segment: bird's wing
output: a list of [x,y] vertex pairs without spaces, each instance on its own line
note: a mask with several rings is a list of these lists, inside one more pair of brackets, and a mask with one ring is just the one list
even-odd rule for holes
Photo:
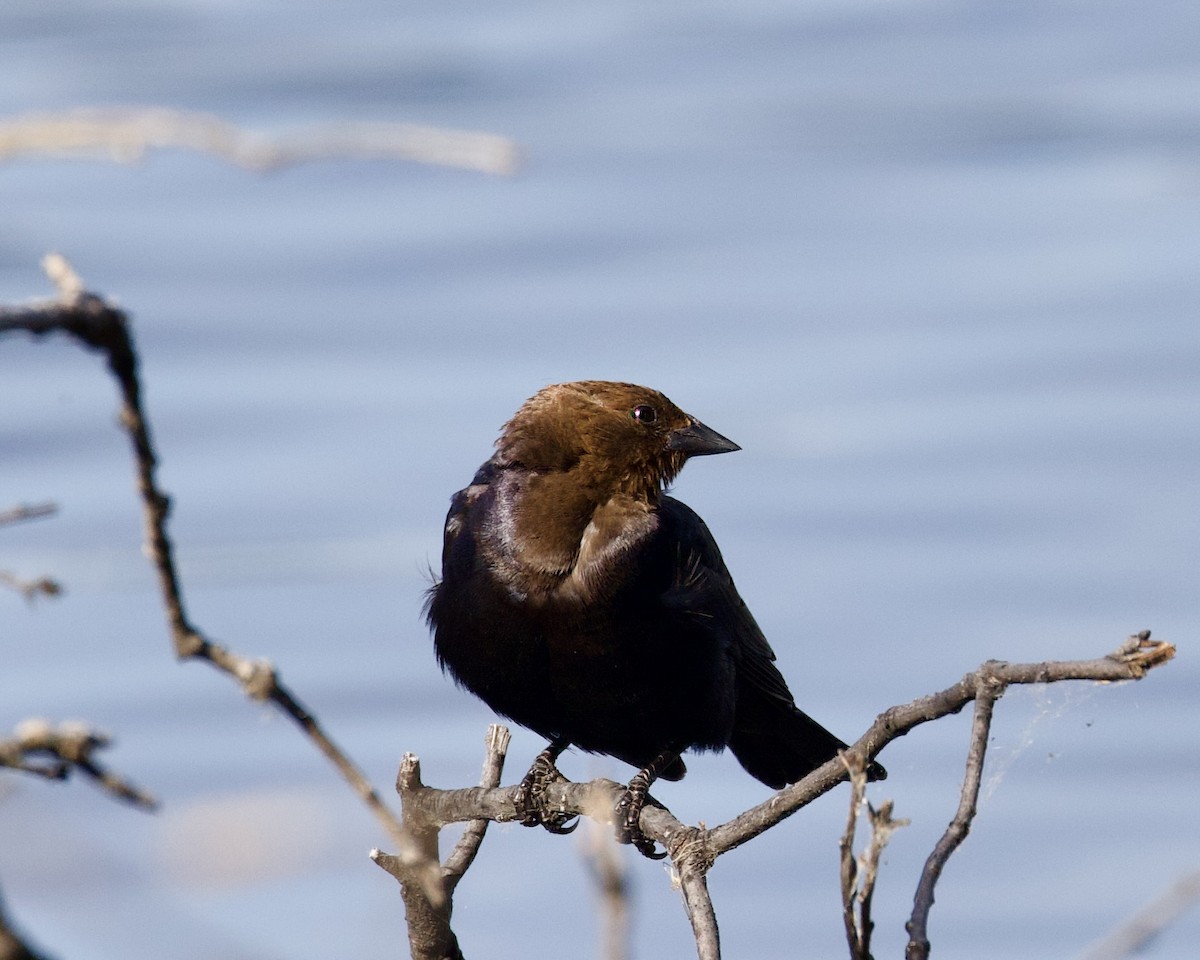
[[708,626],[721,637],[736,665],[739,683],[753,687],[758,692],[792,706],[794,701],[783,677],[774,664],[775,654],[747,606],[739,594],[714,538],[702,518],[683,503],[670,497],[664,497],[659,510],[661,520],[660,537],[675,544],[674,573],[672,583],[662,599],[665,604],[707,622]]

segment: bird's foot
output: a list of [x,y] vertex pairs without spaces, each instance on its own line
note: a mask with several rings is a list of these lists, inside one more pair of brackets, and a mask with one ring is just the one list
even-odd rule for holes
[[546,790],[549,785],[556,782],[564,782],[568,779],[555,767],[555,760],[565,747],[552,744],[538,756],[518,787],[514,802],[522,825],[531,827],[540,825],[553,834],[563,835],[572,833],[578,825],[578,815],[546,809]]
[[631,844],[644,856],[653,860],[661,860],[667,856],[667,851],[658,852],[655,841],[645,836],[640,829],[640,816],[648,797],[648,785],[640,774],[634,777],[616,805],[616,838],[619,843]]

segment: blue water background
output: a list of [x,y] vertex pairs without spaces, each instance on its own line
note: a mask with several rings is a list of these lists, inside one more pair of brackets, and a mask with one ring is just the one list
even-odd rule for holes
[[[521,143],[527,163],[514,179],[390,162],[324,162],[256,176],[207,156],[165,151],[134,165],[35,158],[0,164],[0,301],[48,294],[37,260],[60,249],[90,284],[133,312],[190,614],[205,632],[249,655],[268,657],[385,792],[403,751],[417,751],[432,785],[474,783],[489,712],[438,674],[419,612],[449,493],[466,483],[510,412],[543,383],[586,377],[647,382],[743,446],[743,453],[690,464],[675,491],[707,519],[802,705],[843,736],[855,737],[881,709],[948,685],[989,657],[1016,661],[1099,656],[1142,627],[1179,644],[1178,661],[1139,684],[1014,690],[1000,703],[980,819],[943,876],[930,928],[939,956],[1069,958],[1200,861],[1197,637],[1200,611],[1200,5],[1176,2],[1005,2],[481,3],[6,0],[0,11],[0,117],[83,105],[155,104],[208,112],[264,133],[347,119],[425,123],[503,133]],[[246,702],[225,677],[170,657],[110,382],[97,360],[64,341],[0,340],[0,506],[53,499],[58,518],[0,530],[0,569],[62,579],[66,596],[32,608],[0,592],[0,731],[31,715],[85,719],[117,736],[108,760],[164,802],[154,818],[118,806],[88,787],[0,777],[0,886],[10,912],[49,953],[70,959],[403,957],[405,931],[397,887],[365,858],[382,833],[286,719]],[[718,864],[711,881],[728,957],[842,957],[836,857],[846,795],[840,791]],[[469,957],[594,956],[596,905],[577,842],[511,826],[495,828],[460,892],[454,923]],[[892,778],[870,791],[914,822],[890,846],[875,905],[877,956],[899,956],[919,867],[957,805],[969,716],[918,729],[884,754]],[[729,757],[696,757],[687,780],[655,791],[684,820],[717,824],[767,796]],[[685,915],[662,867],[631,858],[637,958],[693,956]],[[1152,958],[1195,958],[1200,911],[1192,911],[1151,945]],[[628,777],[615,761],[570,755],[567,775]],[[517,730],[507,780],[514,780],[542,744]]]

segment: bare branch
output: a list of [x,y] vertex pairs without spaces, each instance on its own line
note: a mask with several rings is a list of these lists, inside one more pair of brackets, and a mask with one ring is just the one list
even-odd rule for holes
[[0,334],[22,331],[38,336],[61,332],[105,356],[110,371],[116,380],[123,401],[119,419],[131,442],[135,459],[138,491],[142,502],[145,551],[155,570],[176,657],[203,660],[235,679],[250,698],[272,703],[294,721],[351,786],[399,846],[405,843],[400,823],[353,761],[334,743],[317,720],[282,681],[274,667],[267,661],[248,659],[208,639],[187,619],[172,543],[166,531],[171,499],[156,485],[157,458],[143,407],[139,362],[125,313],[100,297],[88,292],[67,260],[56,253],[45,257],[44,268],[59,290],[59,298],[19,308],[0,308]]
[[[429,808],[420,802],[424,795],[436,792],[422,784],[419,759],[411,753],[404,756],[397,775],[396,788],[401,797],[403,812],[403,845],[399,856],[372,850],[371,859],[401,883],[412,956],[424,960],[461,957],[450,922],[453,891],[473,862],[491,819],[477,816],[470,819],[465,831],[443,866],[438,861],[438,833],[445,822],[429,816]],[[499,783],[511,735],[506,727],[494,723],[487,732],[480,790],[495,790]]]
[[288,134],[274,135],[249,132],[210,114],[155,107],[80,108],[60,113],[33,114],[0,123],[0,161],[37,154],[106,159],[127,163],[141,160],[148,150],[176,148],[208,153],[249,171],[270,171],[308,162],[345,159],[378,159],[408,161],[505,175],[516,172],[521,154],[514,140],[494,134],[397,123],[343,123],[318,126]]
[[976,695],[970,742],[963,785],[956,814],[926,861],[914,899],[912,915],[906,926],[910,937],[906,950],[906,960],[926,960],[930,950],[927,929],[928,916],[934,901],[934,889],[948,859],[967,837],[975,814],[995,701],[1003,692],[1004,686],[981,679]]
[[36,950],[15,930],[4,909],[4,900],[0,895],[0,960],[50,960],[49,956]]
[[45,720],[31,719],[18,724],[10,738],[0,739],[0,767],[5,767],[49,779],[66,780],[74,770],[81,772],[114,798],[146,810],[157,809],[157,800],[96,760],[95,753],[111,745],[111,738],[80,723],[66,722],[55,727]]
[[860,860],[861,887],[858,895],[860,914],[859,926],[863,933],[863,952],[866,957],[870,957],[870,940],[874,927],[871,916],[874,891],[883,851],[896,830],[909,825],[910,820],[906,818],[893,819],[894,805],[891,799],[884,801],[877,810],[868,803],[867,808],[872,831],[871,839]]
[[32,579],[24,579],[9,571],[0,570],[0,583],[10,587],[22,595],[27,602],[31,604],[35,602],[40,595],[50,598],[60,596],[64,591],[64,587],[59,582],[47,577],[39,577]]
[[[405,835],[411,839],[408,851],[399,857],[374,851],[371,858],[401,883],[413,957],[421,958],[457,957],[457,940],[450,926],[451,896],[460,874],[453,874],[461,858],[458,848],[448,860],[446,868],[438,867],[437,833],[446,824],[484,819],[504,822],[520,819],[515,800],[520,788],[485,786],[448,790],[432,789],[421,782],[419,761],[413,754],[405,754],[396,781],[402,800]],[[641,820],[647,835],[677,849],[676,863],[684,877],[684,892],[689,904],[708,900],[703,878],[712,860],[701,859],[684,849],[688,838],[700,836],[700,831],[685,827],[660,805],[648,805]],[[585,814],[599,822],[611,823],[624,786],[604,779],[583,783],[556,781],[546,786],[547,808]],[[708,904],[714,945],[716,924]],[[485,780],[493,779],[485,765]],[[716,960],[718,953],[703,954]]]
[[667,847],[683,894],[685,907],[696,943],[698,960],[720,960],[721,953],[718,922],[707,885],[707,874],[715,861],[715,855],[710,848],[708,830],[693,828],[684,828]]
[[417,800],[430,789],[422,784],[419,759],[414,754],[405,754],[398,773],[396,786],[402,801],[404,830],[411,843],[407,856],[380,864],[400,881],[408,928],[410,949],[413,960],[461,960],[462,954],[450,924],[452,901],[447,891],[438,857],[438,834],[441,824],[427,816],[425,808]]
[[[957,712],[974,699],[981,684],[1004,686],[1078,680],[1109,682],[1140,679],[1150,670],[1172,659],[1176,649],[1169,643],[1151,640],[1149,630],[1132,636],[1111,654],[1097,659],[1016,664],[999,661],[988,661],[946,690],[889,709],[879,715],[868,731],[852,745],[851,750],[873,759],[885,745],[922,724]],[[711,831],[713,849],[718,855],[744,843],[791,815],[848,778],[845,766],[840,759],[835,758],[761,803]]]
[[[651,797],[642,813],[639,825],[644,835],[664,845],[677,872],[701,960],[716,960],[720,954],[718,927],[706,883],[706,874],[718,857],[773,826],[849,777],[848,764],[862,766],[887,743],[923,723],[957,712],[973,700],[979,700],[961,816],[948,832],[950,847],[937,853],[937,870],[965,835],[973,811],[984,754],[981,747],[993,705],[1008,685],[1084,679],[1106,682],[1137,679],[1174,657],[1174,647],[1142,633],[1132,636],[1109,656],[1092,660],[1013,664],[990,660],[945,691],[885,711],[843,757],[835,758],[793,785],[775,793],[770,799],[712,830],[684,825]],[[437,790],[423,786],[402,768],[401,778],[406,822],[441,825],[483,818],[504,821],[517,820],[516,787]],[[619,784],[601,778],[587,783],[556,781],[546,784],[545,806],[563,814],[580,814],[602,823],[612,823],[616,804],[625,789]],[[890,803],[871,811],[873,839],[861,863],[843,873],[860,879],[858,917],[853,923],[860,952],[869,950],[870,908],[879,856],[891,833],[906,821],[892,820]]]
[[849,754],[841,757],[847,768],[851,790],[846,824],[839,844],[840,866],[840,882],[843,911],[843,922],[851,960],[869,960],[868,948],[864,943],[855,904],[859,886],[858,866],[854,850],[854,843],[859,813],[864,802],[866,786],[865,764],[859,755]]
[[46,503],[29,505],[21,504],[0,512],[0,526],[8,525],[26,521],[48,517],[57,513],[58,508],[56,504],[48,502]]
[[1080,955],[1079,960],[1123,960],[1141,951],[1143,947],[1181,914],[1200,901],[1200,872],[1193,872],[1178,879],[1167,889],[1105,937],[1091,946]]
[[[873,896],[882,854],[895,831],[909,823],[908,819],[893,819],[893,801],[885,800],[877,810],[864,800],[867,783],[865,762],[856,754],[844,754],[843,759],[847,766],[852,790],[846,826],[840,844],[843,918],[851,960],[871,960],[871,938],[874,926],[871,916]],[[856,857],[853,848],[859,814],[865,805],[872,835],[862,854]]]
[[[507,822],[521,819],[515,803],[519,787],[515,785],[495,788],[476,787],[452,789],[437,789],[423,786],[418,790],[410,789],[404,799],[406,819],[411,814],[431,823],[443,825],[468,821],[481,817],[498,822]],[[545,804],[547,808],[570,815],[579,814],[603,823],[615,823],[615,806],[625,791],[624,785],[602,778],[582,783],[564,780],[547,783],[545,790]],[[670,850],[705,832],[682,824],[663,806],[652,799],[642,812],[641,827],[646,836],[658,841]]]
[[[491,821],[485,818],[470,820],[455,848],[447,858],[442,870],[446,885],[447,893],[452,895],[454,889],[473,862]],[[480,781],[480,787],[493,788],[499,786],[511,735],[507,727],[493,723],[487,730],[485,759]]]
[[[516,820],[518,787],[498,787],[507,741],[506,732],[491,731],[482,786],[457,790],[435,790],[421,784],[419,761],[407,754],[397,780],[403,806],[403,825],[281,681],[271,664],[242,657],[204,637],[187,619],[166,526],[170,501],[155,483],[156,459],[142,406],[137,359],[124,313],[86,290],[64,259],[51,256],[45,266],[60,288],[59,299],[18,308],[0,308],[0,332],[24,331],[38,336],[61,331],[104,355],[122,393],[121,421],[133,444],[149,556],[157,574],[176,655],[182,659],[202,659],[238,680],[249,696],[275,703],[307,733],[370,807],[398,845],[397,856],[373,851],[372,858],[401,882],[413,956],[440,960],[462,956],[450,924],[451,894],[477,852],[488,822]],[[719,931],[705,877],[719,856],[759,835],[847,779],[851,768],[861,769],[890,742],[922,724],[959,711],[970,701],[977,702],[971,749],[958,813],[927,863],[910,922],[910,956],[922,957],[929,951],[924,929],[938,874],[966,834],[973,818],[993,705],[1009,685],[1076,680],[1107,682],[1139,679],[1174,656],[1174,646],[1151,639],[1148,630],[1132,637],[1109,656],[1090,660],[1013,664],[990,660],[943,691],[884,711],[849,750],[753,808],[712,830],[684,825],[651,798],[640,815],[640,832],[667,848],[679,880],[701,960],[719,960]],[[853,956],[869,957],[871,901],[880,854],[891,832],[903,823],[892,819],[890,803],[870,812],[873,839],[860,859],[852,858],[853,826],[861,801],[861,785],[853,798],[842,857],[844,908]],[[609,824],[625,788],[606,779],[580,784],[556,780],[545,785],[544,806],[564,814],[578,814]],[[438,832],[444,824],[471,822],[444,867],[438,860]]]
[[627,960],[629,952],[630,914],[630,882],[628,864],[610,831],[589,819],[583,840],[583,855],[597,895],[602,921],[601,960]]

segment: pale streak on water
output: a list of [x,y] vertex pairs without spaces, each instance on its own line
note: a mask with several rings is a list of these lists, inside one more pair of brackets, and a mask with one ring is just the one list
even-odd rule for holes
[[[51,248],[68,254],[91,285],[134,311],[192,615],[211,635],[274,661],[382,786],[405,749],[421,753],[430,783],[459,786],[475,779],[488,712],[437,675],[418,613],[448,494],[465,482],[518,402],[545,382],[589,376],[649,382],[745,447],[740,455],[690,465],[676,491],[706,517],[805,707],[849,737],[883,707],[951,683],[982,660],[1096,656],[1142,626],[1180,644],[1179,660],[1142,684],[1085,693],[1013,691],[999,706],[993,757],[1002,775],[940,887],[930,929],[939,954],[977,958],[1068,957],[1199,861],[1196,638],[1200,621],[1200,323],[1200,6],[1177,3],[786,3],[712,4],[84,3],[7,0],[0,12],[0,115],[116,102],[208,110],[249,128],[281,130],[347,118],[442,124],[514,135],[528,150],[528,167],[512,181],[389,163],[319,164],[259,178],[196,155],[160,154],[135,167],[31,160],[0,166],[0,297],[7,302],[46,291],[35,264]],[[223,678],[171,662],[145,562],[111,388],[94,360],[63,344],[0,341],[0,505],[54,498],[60,518],[0,531],[0,567],[64,579],[68,595],[34,610],[0,595],[0,729],[30,714],[86,718],[118,735],[112,761],[165,801],[156,819],[118,808],[87,788],[2,779],[0,890],[47,951],[77,960],[129,957],[391,957],[403,952],[401,908],[390,881],[365,860],[380,834],[287,723],[244,704]],[[712,880],[728,956],[841,956],[835,842],[844,798],[836,795],[719,865]],[[596,928],[586,878],[573,843],[513,827],[497,829],[461,892],[456,925],[471,956],[573,956]],[[916,871],[955,808],[968,722],[962,717],[913,734],[887,751],[891,780],[873,791],[915,822],[893,841],[876,904],[878,956],[899,955]],[[688,780],[659,793],[683,818],[717,823],[765,795],[728,757],[696,759]],[[635,862],[637,957],[690,956],[688,926],[660,868]],[[1200,917],[1191,914],[1155,942],[1154,958],[1192,958]],[[627,775],[617,764],[575,756],[569,773]],[[540,746],[518,732],[510,777]],[[240,810],[245,821],[214,834],[210,816]]]

